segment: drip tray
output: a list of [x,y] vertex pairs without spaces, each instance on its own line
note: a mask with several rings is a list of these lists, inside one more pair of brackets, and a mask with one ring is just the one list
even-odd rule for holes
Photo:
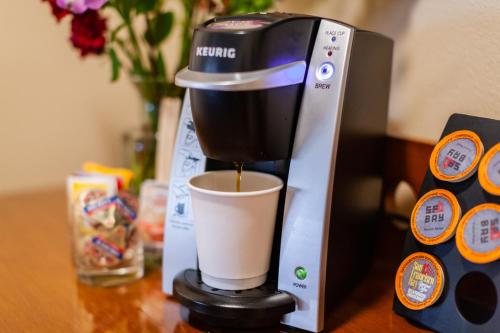
[[199,270],[189,269],[180,273],[175,277],[173,285],[174,296],[183,305],[190,310],[190,315],[208,325],[235,328],[257,328],[273,326],[278,324],[284,314],[295,311],[295,300],[290,294],[276,289],[274,284],[268,283],[256,288],[238,291],[219,290],[202,283]]

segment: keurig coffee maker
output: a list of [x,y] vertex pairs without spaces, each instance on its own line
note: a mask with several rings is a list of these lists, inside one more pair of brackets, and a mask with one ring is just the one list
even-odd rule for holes
[[[343,296],[362,276],[369,266],[374,226],[380,211],[385,132],[391,71],[392,41],[379,34],[359,29],[336,21],[310,16],[279,13],[261,13],[238,16],[213,18],[195,29],[188,67],[176,74],[176,84],[187,88],[175,146],[169,193],[163,264],[163,286],[165,293],[173,295],[190,310],[190,315],[216,325],[246,328],[270,325],[277,322],[315,332],[323,330],[325,307]],[[233,161],[244,162],[245,169],[269,173],[280,177],[285,184],[280,194],[270,267],[265,285],[249,290],[219,290],[202,283],[199,273],[190,198],[186,182],[192,176],[210,170],[234,169]]]

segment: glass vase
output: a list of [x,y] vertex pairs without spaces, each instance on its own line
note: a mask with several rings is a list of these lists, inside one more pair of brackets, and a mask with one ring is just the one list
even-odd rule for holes
[[125,159],[126,163],[134,173],[134,178],[131,184],[131,192],[138,194],[142,183],[146,180],[155,178],[156,158],[156,153],[157,145],[156,136],[158,129],[158,122],[163,99],[167,96],[168,86],[167,82],[163,80],[136,76],[131,79],[138,92],[141,100],[141,124],[139,128],[126,133],[124,138],[125,148]]
[[155,170],[156,164],[155,160],[156,150],[156,140],[155,133],[147,126],[143,126],[142,128],[129,131],[124,135],[125,164],[133,171],[134,176],[130,184],[130,191],[138,196],[140,187],[143,182],[148,179],[153,179],[155,176]]

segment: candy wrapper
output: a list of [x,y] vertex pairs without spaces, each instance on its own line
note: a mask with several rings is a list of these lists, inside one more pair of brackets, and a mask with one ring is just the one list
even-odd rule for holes
[[131,181],[133,177],[132,171],[127,169],[121,168],[113,168],[109,167],[93,162],[88,161],[84,163],[82,167],[83,172],[90,175],[106,175],[111,176],[116,179],[117,183],[119,189],[127,190]]
[[116,178],[111,176],[103,175],[75,174],[67,177],[67,197],[69,222],[73,224],[73,219],[76,213],[82,210],[82,205],[79,198],[80,198],[81,193],[90,190],[94,190],[106,196],[111,196],[116,194],[118,190]]

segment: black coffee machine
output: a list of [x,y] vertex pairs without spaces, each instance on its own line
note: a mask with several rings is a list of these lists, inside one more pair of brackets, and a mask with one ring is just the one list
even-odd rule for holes
[[[332,300],[339,300],[363,275],[369,267],[374,228],[380,212],[385,134],[392,58],[392,41],[380,34],[361,30],[343,23],[311,16],[280,13],[260,13],[239,16],[213,18],[195,29],[188,68],[176,74],[176,85],[188,88],[181,116],[174,154],[166,225],[163,264],[163,289],[168,294],[172,294],[189,309],[192,316],[214,325],[252,328],[278,323],[316,332],[323,330],[325,306]],[[270,173],[281,177],[285,184],[280,196],[270,269],[266,284],[253,290],[227,291],[214,289],[202,283],[197,268],[197,257],[189,195],[186,185],[187,178],[208,170],[234,169],[234,161],[245,162],[244,169]]]

